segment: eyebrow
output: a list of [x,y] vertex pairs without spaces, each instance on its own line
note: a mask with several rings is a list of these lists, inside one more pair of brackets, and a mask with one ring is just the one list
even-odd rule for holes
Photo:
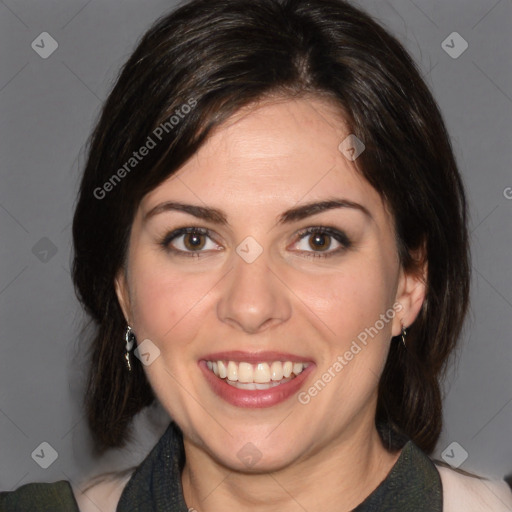
[[[347,199],[330,199],[325,201],[307,203],[287,210],[279,216],[276,225],[283,224],[287,224],[301,220],[313,215],[326,211],[338,208],[347,208],[356,210],[361,212],[370,219],[374,219],[367,208],[360,204]],[[164,212],[174,211],[178,211],[186,213],[203,220],[209,221],[216,224],[223,225],[228,224],[226,214],[221,210],[214,208],[176,202],[172,201],[168,201],[157,205],[144,215],[144,222],[155,216]]]

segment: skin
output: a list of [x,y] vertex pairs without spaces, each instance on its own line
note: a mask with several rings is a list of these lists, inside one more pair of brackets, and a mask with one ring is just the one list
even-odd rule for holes
[[[320,98],[272,99],[242,110],[217,129],[192,159],[176,173],[143,198],[132,225],[127,264],[116,276],[116,289],[127,323],[133,327],[138,343],[147,338],[159,348],[160,356],[144,369],[156,395],[183,432],[187,462],[181,478],[187,505],[201,512],[224,510],[257,511],[352,510],[385,478],[400,454],[386,451],[374,426],[378,384],[392,338],[414,321],[425,298],[424,276],[405,273],[399,264],[392,218],[380,196],[358,172],[355,163],[347,160],[337,147],[350,133],[338,108]],[[270,408],[249,409],[232,406],[213,393],[198,366],[198,360],[213,351],[240,350],[251,352],[274,350],[296,354],[316,364],[300,391],[307,390],[348,349],[359,333],[371,326],[398,301],[401,309],[306,406],[293,397]],[[175,254],[159,245],[160,239],[176,228],[193,226],[211,229],[213,238],[198,237],[203,244],[199,258]],[[341,197],[365,206],[372,218],[353,208],[333,208],[287,224],[275,224],[280,214],[294,206]],[[202,220],[184,212],[168,211],[143,219],[150,210],[167,200],[222,209],[228,224]],[[321,252],[313,234],[299,240],[298,231],[313,226],[330,226],[347,234],[352,245],[334,254],[341,245],[333,238],[320,239]],[[246,263],[235,250],[247,236],[253,237],[264,251],[253,263]],[[262,454],[258,463],[249,468],[236,454],[250,441]],[[181,236],[172,241],[173,247],[191,252],[190,236]],[[310,257],[331,251],[330,257]]]

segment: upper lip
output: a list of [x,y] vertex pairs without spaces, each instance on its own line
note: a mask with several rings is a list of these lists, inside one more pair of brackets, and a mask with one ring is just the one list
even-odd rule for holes
[[280,361],[303,362],[313,362],[309,357],[274,351],[247,352],[241,351],[224,351],[208,354],[201,358],[202,360],[209,361],[229,361],[254,363]]

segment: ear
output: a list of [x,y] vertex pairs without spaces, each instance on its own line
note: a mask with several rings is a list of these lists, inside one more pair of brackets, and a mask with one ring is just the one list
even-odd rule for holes
[[127,276],[124,268],[121,268],[116,275],[114,281],[116,294],[121,308],[126,321],[131,326],[131,305],[128,288],[127,280]]
[[395,303],[399,303],[401,307],[396,307],[397,313],[393,319],[392,336],[400,335],[402,323],[405,329],[412,324],[418,315],[425,300],[426,296],[428,268],[424,248],[410,254],[417,263],[417,268],[412,271],[406,271],[401,267]]

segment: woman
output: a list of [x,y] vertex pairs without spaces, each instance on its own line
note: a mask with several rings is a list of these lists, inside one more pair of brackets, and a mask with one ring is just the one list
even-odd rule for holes
[[124,445],[133,416],[158,399],[173,420],[151,453],[135,471],[94,485],[83,493],[66,482],[28,485],[0,497],[0,510],[66,510],[171,511],[256,510],[399,511],[510,510],[512,495],[506,484],[463,475],[430,460],[442,425],[439,381],[463,325],[469,297],[469,252],[464,189],[438,107],[406,52],[399,43],[365,14],[340,0],[194,0],[156,23],[129,59],[109,97],[92,138],[73,223],[75,255],[73,277],[81,302],[97,323],[87,397],[88,423],[99,451]]

